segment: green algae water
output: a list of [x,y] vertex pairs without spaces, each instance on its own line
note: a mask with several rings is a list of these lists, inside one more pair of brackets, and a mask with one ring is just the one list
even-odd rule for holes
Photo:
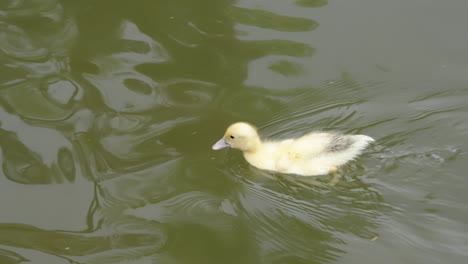
[[[0,263],[104,264],[109,263],[205,264],[394,263],[465,263],[468,256],[468,216],[466,171],[468,160],[468,37],[466,33],[468,2],[461,0],[436,1],[306,0],[277,0],[129,1],[1,0],[0,13]],[[328,176],[306,178],[261,171],[248,165],[238,151],[214,151],[210,149],[229,123],[246,120],[258,126],[262,137],[277,138],[297,137],[312,130],[331,130],[369,135],[377,141],[358,158],[340,169],[338,182],[331,182]]]

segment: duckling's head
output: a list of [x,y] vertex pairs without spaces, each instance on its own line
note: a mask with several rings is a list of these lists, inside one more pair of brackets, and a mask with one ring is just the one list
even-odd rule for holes
[[239,149],[246,152],[255,151],[255,150],[261,142],[256,129],[253,125],[243,122],[239,122],[233,124],[228,127],[223,137],[217,142],[213,145],[212,149],[216,150],[228,147]]

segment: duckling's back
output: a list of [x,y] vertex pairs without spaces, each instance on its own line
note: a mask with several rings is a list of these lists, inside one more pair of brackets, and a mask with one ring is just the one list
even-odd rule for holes
[[353,159],[370,143],[375,140],[367,136],[361,135],[346,135],[335,133],[318,132],[308,134],[296,139],[287,139],[282,141],[264,142],[261,145],[255,152],[244,152],[244,156],[250,164],[262,169],[277,171],[284,173],[291,173],[306,176],[320,175],[329,173],[330,169],[340,166]]
[[316,133],[311,133],[292,141],[289,149],[291,153],[295,153],[292,158],[288,172],[307,176],[326,174],[333,168],[343,165],[358,156],[367,145],[374,141],[372,138],[364,135],[345,135],[338,133],[333,133],[320,132]]

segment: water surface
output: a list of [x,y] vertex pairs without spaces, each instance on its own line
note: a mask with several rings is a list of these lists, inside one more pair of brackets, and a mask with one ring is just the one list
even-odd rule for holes
[[[468,254],[466,173],[468,124],[468,36],[466,32],[468,2],[462,0],[436,1],[307,0],[201,1],[69,1],[51,0],[29,1],[4,0],[0,5],[0,255],[0,263],[295,263],[465,263]],[[378,140],[361,157],[340,169],[341,181],[330,185],[328,175],[304,181],[297,177],[260,171],[248,165],[238,151],[211,151],[211,147],[230,123],[241,120],[255,123],[264,137],[279,138],[298,136],[315,129],[367,134]]]

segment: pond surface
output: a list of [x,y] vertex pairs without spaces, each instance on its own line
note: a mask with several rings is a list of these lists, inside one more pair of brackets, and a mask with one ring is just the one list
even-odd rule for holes
[[[0,11],[0,263],[246,263],[465,263],[468,256],[468,194],[467,190],[468,138],[468,1],[281,0],[123,1],[1,0]],[[240,119],[256,124],[264,137],[281,138],[297,136],[312,130],[332,130],[369,135],[377,140],[362,156],[340,169],[341,181],[329,184],[327,175],[300,183],[298,177],[260,171],[249,166],[238,151],[211,151],[212,144],[222,136],[227,125]]]

